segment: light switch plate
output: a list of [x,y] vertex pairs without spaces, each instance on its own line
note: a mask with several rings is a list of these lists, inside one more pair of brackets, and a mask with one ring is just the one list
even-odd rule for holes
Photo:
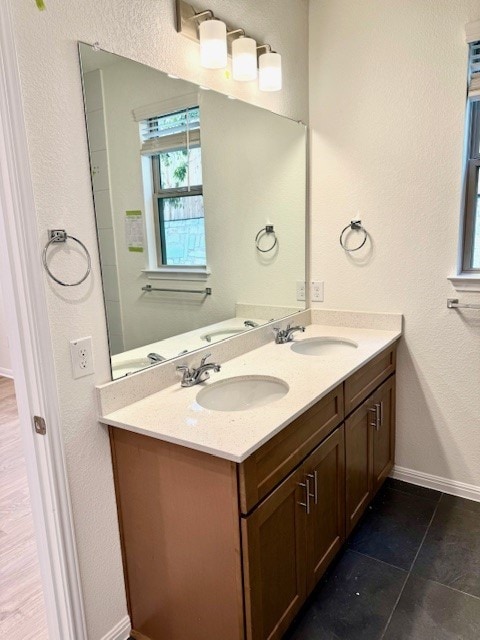
[[324,281],[311,281],[311,298],[312,302],[324,302]]
[[70,341],[70,350],[73,378],[76,379],[85,376],[90,375],[94,373],[92,342],[92,340],[90,336]]

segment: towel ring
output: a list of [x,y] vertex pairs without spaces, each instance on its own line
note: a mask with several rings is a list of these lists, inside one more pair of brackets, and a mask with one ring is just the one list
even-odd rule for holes
[[[67,234],[66,230],[49,230],[49,239],[42,252],[42,260],[45,269],[50,278],[60,285],[67,287],[77,286],[84,282],[91,272],[91,258],[88,249],[80,240],[73,236]],[[75,282],[71,283],[66,283],[55,276],[50,270],[47,263],[47,253],[50,245],[58,243],[65,243],[67,239],[71,239],[80,245],[86,254],[87,262],[87,269],[82,278]]]
[[[267,253],[273,250],[277,244],[277,238],[274,229],[274,225],[266,225],[264,228],[260,229],[255,238],[255,244],[258,251],[263,253]],[[274,240],[273,244],[267,249],[260,248],[259,244],[260,238],[264,236],[265,235],[273,234]]]
[[[341,246],[345,251],[349,252],[353,252],[357,251],[362,248],[365,244],[368,236],[366,229],[361,225],[361,220],[352,220],[350,224],[345,227],[342,231],[340,235],[339,241]],[[364,236],[362,242],[357,247],[349,249],[345,246],[344,241],[344,234],[349,230],[363,231]]]

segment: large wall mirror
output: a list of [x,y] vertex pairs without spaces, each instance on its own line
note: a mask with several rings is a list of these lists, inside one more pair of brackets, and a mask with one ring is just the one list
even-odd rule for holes
[[297,282],[305,282],[306,155],[306,126],[268,111],[168,75],[144,65],[81,43],[80,52],[92,179],[112,367],[113,379],[251,329],[261,324],[305,309],[305,302],[297,300]]

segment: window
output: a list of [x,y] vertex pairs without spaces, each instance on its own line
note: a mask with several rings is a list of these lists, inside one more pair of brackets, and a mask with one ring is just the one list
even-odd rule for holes
[[469,83],[468,98],[468,129],[469,137],[468,144],[466,172],[463,247],[463,259],[462,270],[466,273],[480,273],[480,182],[479,178],[480,174],[480,42],[474,42],[470,47]]
[[198,105],[144,120],[141,125],[142,154],[150,156],[154,206],[158,261],[158,266],[206,266],[206,257],[200,134],[200,111]]

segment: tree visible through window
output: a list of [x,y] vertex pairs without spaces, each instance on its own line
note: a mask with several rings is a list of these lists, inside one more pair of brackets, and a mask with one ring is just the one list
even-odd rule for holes
[[200,114],[197,106],[147,120],[144,124],[142,135],[144,141],[143,150],[147,149],[151,156],[155,206],[157,214],[157,223],[160,265],[185,266],[206,265],[205,229],[204,218],[200,132]]

